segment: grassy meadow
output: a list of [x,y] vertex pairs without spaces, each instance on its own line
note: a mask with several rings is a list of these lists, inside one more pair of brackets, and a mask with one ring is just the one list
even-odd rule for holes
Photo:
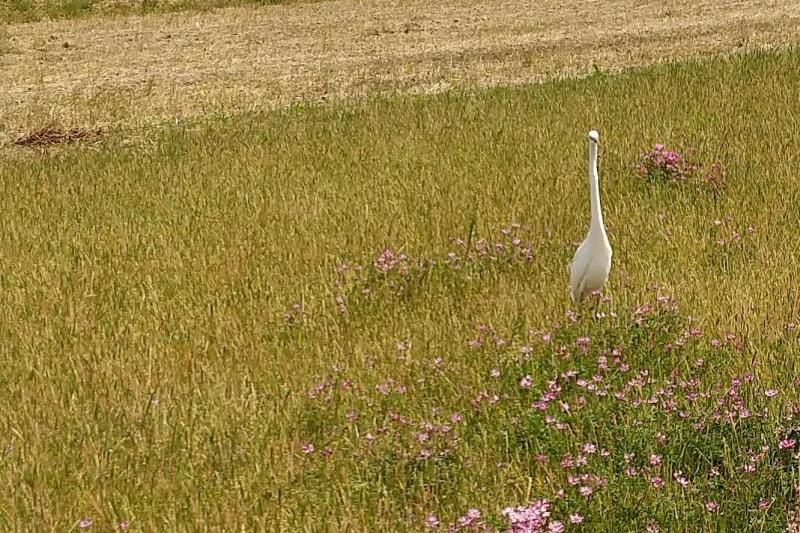
[[[779,531],[792,526],[798,498],[797,409],[798,227],[800,215],[800,52],[791,50],[669,65],[545,84],[300,107],[255,116],[211,117],[157,131],[114,129],[104,144],[67,146],[45,151],[6,147],[0,151],[0,386],[0,528],[4,530],[259,531],[392,531],[503,530],[516,520],[515,531]],[[589,224],[586,132],[600,131],[600,187],[614,264],[599,318],[570,312],[567,267]],[[649,183],[636,174],[636,159],[658,142],[687,153],[707,166],[718,160],[726,171],[720,191],[695,183]]]
[[73,19],[94,15],[122,15],[171,12],[191,10],[207,10],[251,4],[266,5],[290,3],[294,0],[4,0],[0,7],[0,24],[9,23],[24,23],[45,20]]

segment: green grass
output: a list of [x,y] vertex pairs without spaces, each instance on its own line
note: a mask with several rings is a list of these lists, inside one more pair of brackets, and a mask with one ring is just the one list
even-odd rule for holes
[[124,15],[150,13],[161,13],[192,10],[203,11],[227,7],[247,5],[271,5],[292,3],[297,0],[139,0],[131,1],[109,0],[5,0],[0,6],[0,25],[48,20],[71,19],[78,18],[93,14],[110,15]]
[[[800,143],[800,53],[793,51],[649,68],[631,73],[517,88],[371,101],[345,107],[305,107],[264,116],[218,118],[170,129],[150,142],[131,146],[113,139],[100,149],[71,147],[25,157],[5,148],[0,164],[0,387],[0,529],[65,531],[89,517],[100,530],[129,519],[132,530],[419,531],[429,512],[450,524],[475,507],[490,524],[502,523],[501,509],[547,497],[556,519],[580,512],[584,531],[641,531],[654,521],[665,531],[779,531],[795,506],[798,457],[776,446],[795,424],[797,336],[785,326],[797,318],[798,147]],[[614,257],[605,319],[568,319],[568,264],[588,225],[586,133],[592,127],[601,133],[601,193]],[[697,185],[646,183],[632,170],[638,156],[656,142],[694,151],[702,162],[721,161],[728,173],[722,194]],[[584,466],[565,471],[558,463],[588,442],[599,447]],[[546,412],[530,408],[553,378],[562,389]],[[396,255],[388,264],[374,262],[387,247]],[[754,375],[729,393],[731,378]],[[571,486],[566,474],[594,475]],[[691,484],[685,489],[675,481],[678,470]],[[717,514],[704,509],[709,500],[721,505]],[[601,377],[593,389],[576,382]],[[591,486],[592,496],[580,496],[579,486]],[[754,457],[755,473],[740,470]],[[744,236],[722,245],[735,229]],[[546,414],[567,425],[559,430]],[[530,390],[518,385],[529,374]]]
[[68,0],[55,4],[47,5],[47,16],[52,19],[57,18],[76,18],[87,14],[92,10],[93,6],[92,0]]

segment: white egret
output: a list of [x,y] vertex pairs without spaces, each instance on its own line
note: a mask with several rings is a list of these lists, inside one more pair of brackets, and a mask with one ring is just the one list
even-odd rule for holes
[[589,143],[589,183],[591,222],[587,236],[575,252],[573,259],[570,276],[572,301],[580,308],[584,299],[595,291],[599,292],[607,280],[610,272],[612,259],[612,250],[608,240],[603,221],[599,190],[599,181],[597,169],[597,162],[599,135],[597,131],[593,130],[588,133]]

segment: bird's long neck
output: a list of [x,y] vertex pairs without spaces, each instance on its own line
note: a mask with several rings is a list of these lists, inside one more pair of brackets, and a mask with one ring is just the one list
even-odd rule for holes
[[599,181],[597,167],[597,158],[598,150],[597,143],[590,141],[589,146],[589,180],[590,196],[591,222],[590,231],[605,233],[601,207],[599,187]]

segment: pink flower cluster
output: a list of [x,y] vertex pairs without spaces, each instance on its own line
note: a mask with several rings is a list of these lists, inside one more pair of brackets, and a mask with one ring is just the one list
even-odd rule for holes
[[670,181],[684,181],[690,179],[697,170],[697,166],[687,161],[685,157],[677,151],[669,150],[662,144],[655,144],[650,151],[642,154],[636,167],[639,174],[643,177],[654,179]]
[[404,254],[397,254],[392,250],[387,248],[376,258],[373,264],[376,270],[385,273],[396,270],[402,275],[406,275],[408,272],[408,257]]
[[[527,467],[540,483],[533,501],[501,510],[506,504],[473,502],[459,514],[436,516],[453,505],[445,500],[419,517],[419,530],[456,532],[497,531],[550,533],[603,527],[603,511],[620,490],[641,491],[647,505],[678,501],[692,513],[708,513],[708,519],[730,524],[757,511],[771,521],[785,517],[787,501],[781,488],[773,484],[797,460],[800,438],[796,434],[800,410],[785,376],[760,381],[755,358],[752,372],[729,375],[727,361],[749,350],[732,332],[715,337],[703,333],[693,319],[681,315],[674,300],[652,286],[653,296],[636,306],[620,308],[620,319],[611,324],[551,323],[545,329],[518,333],[506,324],[471,323],[455,333],[460,341],[452,353],[426,352],[425,343],[411,336],[375,344],[376,353],[366,360],[381,374],[365,377],[335,365],[308,388],[303,407],[313,416],[327,412],[326,423],[311,427],[295,445],[296,463],[320,476],[335,468],[350,468],[351,476],[365,483],[404,487],[408,478],[461,474],[476,466],[475,445],[494,447],[491,468]],[[415,275],[419,265],[443,265],[442,260],[411,259],[389,249],[360,266],[338,268],[337,289],[348,296],[355,311],[362,285],[369,282],[378,298],[393,294],[381,291],[391,282],[421,282]],[[447,404],[431,401],[464,379],[458,360],[463,355],[476,362],[475,375]],[[495,420],[509,432],[501,438],[475,439]],[[719,465],[697,467],[702,456],[725,456]],[[506,442],[524,443],[529,454],[509,454]],[[397,464],[400,477],[385,476],[383,466],[389,459]],[[474,251],[460,264],[471,269],[473,258],[500,257]],[[638,528],[647,531],[667,530],[653,520]],[[300,326],[303,308],[297,304],[289,311]],[[405,264],[413,268],[407,277],[400,272]],[[586,427],[603,428],[588,433]]]
[[720,190],[725,173],[723,166],[718,162],[713,163],[706,172],[701,172],[699,163],[690,161],[689,157],[674,150],[667,149],[663,144],[655,144],[650,150],[641,154],[635,168],[638,174],[649,181],[670,182],[686,182],[691,180],[704,182],[710,185],[716,190]]
[[545,532],[552,533],[564,531],[564,526],[562,522],[558,521],[550,521],[549,501],[543,499],[533,502],[526,506],[521,506],[514,508],[508,507],[501,512],[508,522],[508,527],[507,531],[511,533],[541,533]]

